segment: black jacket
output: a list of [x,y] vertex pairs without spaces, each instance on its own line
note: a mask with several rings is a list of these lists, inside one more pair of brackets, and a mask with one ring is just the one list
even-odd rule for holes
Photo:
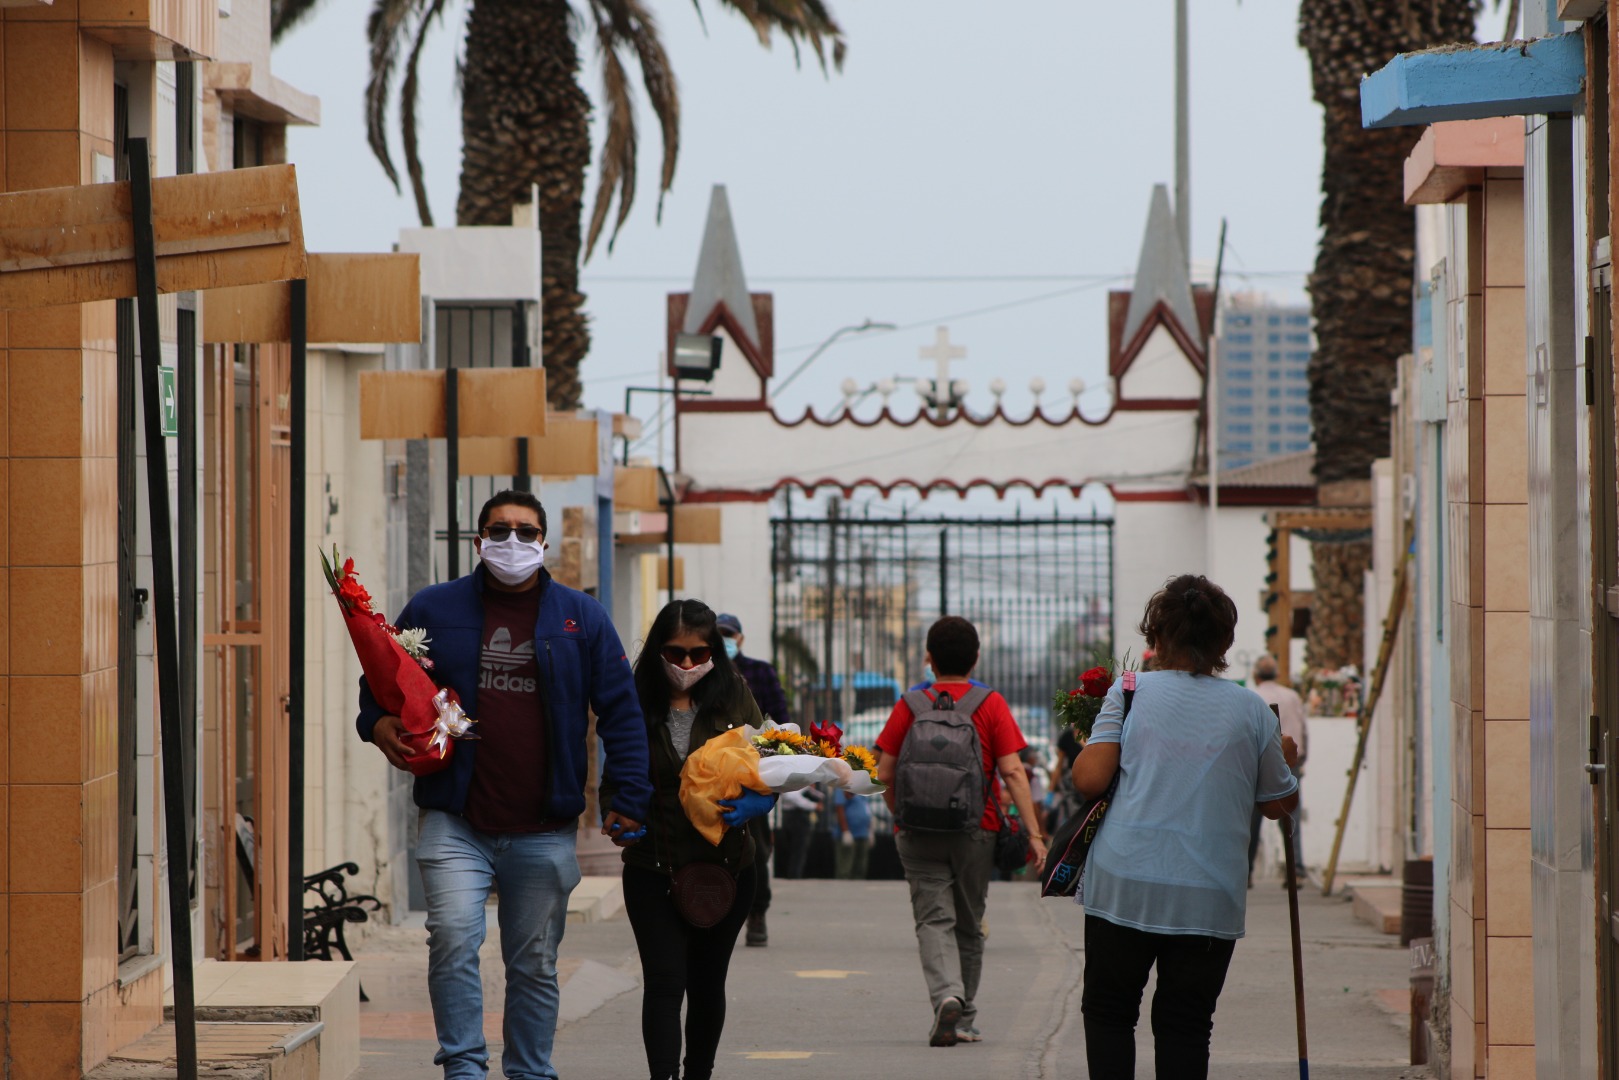
[[[683,761],[675,753],[666,716],[646,717],[654,795],[645,838],[622,852],[625,864],[667,874],[691,861],[717,862],[735,873],[754,862],[754,843],[746,828],[726,828],[718,847],[709,843],[689,821],[678,798]],[[729,715],[712,707],[699,707],[692,729],[690,747],[693,751],[722,732],[745,725],[761,727],[764,719],[750,694],[739,697],[744,704],[740,715]]]

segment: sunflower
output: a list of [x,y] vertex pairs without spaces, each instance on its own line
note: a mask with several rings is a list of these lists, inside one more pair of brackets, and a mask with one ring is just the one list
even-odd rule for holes
[[853,768],[864,770],[874,778],[877,774],[877,764],[874,756],[867,748],[856,745],[844,747],[842,759]]
[[752,739],[753,745],[764,755],[778,754],[791,755],[803,752],[808,748],[808,741],[803,735],[781,728],[771,728],[762,731]]
[[840,757],[838,747],[828,740],[814,740],[810,747],[810,753],[826,758],[833,759]]

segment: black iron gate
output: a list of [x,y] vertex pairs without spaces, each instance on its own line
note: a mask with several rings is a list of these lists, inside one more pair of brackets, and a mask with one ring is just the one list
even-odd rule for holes
[[924,646],[927,629],[944,613],[964,616],[976,625],[981,639],[981,658],[975,676],[1003,693],[1030,739],[1051,739],[1050,701],[1059,686],[1070,686],[1094,653],[1108,649],[1111,630],[1113,521],[1105,518],[975,519],[876,519],[842,516],[834,503],[827,518],[808,520],[791,517],[773,519],[773,639],[775,660],[798,722],[836,720],[851,740],[871,745],[901,692],[924,679]]

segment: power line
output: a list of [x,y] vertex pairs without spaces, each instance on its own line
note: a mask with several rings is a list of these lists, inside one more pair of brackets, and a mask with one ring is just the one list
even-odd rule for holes
[[[960,284],[1096,282],[1132,279],[1133,273],[1120,272],[1112,274],[1061,274],[1039,273],[1003,274],[914,274],[904,273],[869,275],[751,275],[750,279],[756,284]],[[585,275],[581,277],[582,284],[691,284],[690,274],[650,274],[646,275]],[[1243,271],[1244,277],[1303,278],[1310,272],[1303,270]]]
[[[867,337],[882,337],[909,330],[933,326],[947,320],[962,320],[1045,302],[1086,291],[1114,281],[1130,280],[1126,277],[1116,276],[1038,295],[979,308],[933,316],[898,326],[891,330],[874,332]],[[778,354],[800,352],[815,348],[821,343],[816,343],[791,346],[776,350]]]

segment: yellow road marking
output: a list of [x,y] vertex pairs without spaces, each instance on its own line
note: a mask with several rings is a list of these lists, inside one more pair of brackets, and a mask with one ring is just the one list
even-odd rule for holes
[[844,979],[851,975],[863,975],[868,973],[863,971],[827,969],[819,969],[793,972],[797,977],[811,979]]
[[811,1058],[814,1053],[799,1051],[757,1051],[744,1053],[745,1058],[749,1060],[802,1060]]

